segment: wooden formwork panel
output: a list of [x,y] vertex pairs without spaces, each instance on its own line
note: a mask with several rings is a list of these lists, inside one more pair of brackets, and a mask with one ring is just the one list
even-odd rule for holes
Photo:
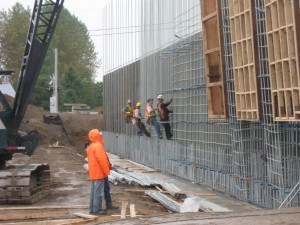
[[299,27],[300,20],[299,11],[299,0],[265,0],[266,25],[268,46],[270,78],[271,84],[272,102],[274,121],[300,121],[300,90],[299,55],[300,40],[299,36],[300,32]]
[[223,41],[221,36],[222,32],[220,24],[221,13],[220,4],[220,0],[201,0],[201,11],[202,19],[204,55],[205,61],[205,72],[207,89],[208,111],[208,117],[211,119],[223,119],[227,118],[227,107],[225,89],[225,81],[224,66],[223,57],[224,57],[222,45]]
[[254,16],[255,14],[254,1],[250,0],[229,0],[229,9],[232,45],[233,69],[235,88],[237,119],[240,120],[257,120],[260,118],[259,95],[257,72],[257,60],[255,20]]

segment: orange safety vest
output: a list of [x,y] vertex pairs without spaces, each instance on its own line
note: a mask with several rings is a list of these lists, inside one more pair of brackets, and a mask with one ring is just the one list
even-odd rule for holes
[[[146,108],[145,115],[148,120],[151,116],[156,116],[153,106],[149,105],[147,105]],[[148,106],[150,106],[152,110],[151,111],[151,112],[152,113],[148,112]]]
[[166,117],[166,112],[165,111],[161,106],[162,103],[158,103],[157,106],[159,114],[159,116],[161,119],[165,119]]

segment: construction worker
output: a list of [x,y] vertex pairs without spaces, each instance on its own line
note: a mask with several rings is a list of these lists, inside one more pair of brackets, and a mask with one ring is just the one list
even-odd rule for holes
[[156,113],[154,108],[153,107],[153,98],[149,98],[147,101],[146,110],[146,116],[147,122],[148,124],[152,124],[154,127],[156,131],[157,135],[161,140],[163,137],[161,133],[159,125],[156,119]]
[[130,98],[127,102],[127,104],[124,108],[123,111],[122,111],[125,116],[125,119],[126,123],[130,123],[132,122],[132,118],[133,110],[131,101]]
[[101,134],[98,129],[94,129],[89,132],[88,136],[91,143],[86,150],[88,160],[88,164],[89,178],[92,182],[91,186],[90,207],[90,213],[94,215],[105,215],[106,213],[102,209],[102,200],[104,189],[105,182],[105,178],[107,178],[110,173],[110,163],[107,156],[104,146],[104,142]]
[[[112,204],[112,201],[110,193],[110,186],[108,177],[107,176],[104,180],[104,195],[106,206],[106,210],[111,210],[118,209],[119,207]],[[110,170],[112,169],[112,165],[110,162]],[[110,159],[107,156],[108,160]]]
[[161,121],[163,126],[165,130],[166,136],[168,140],[172,138],[173,136],[171,132],[171,128],[169,122],[169,113],[172,113],[172,111],[167,108],[171,103],[173,100],[172,98],[168,103],[164,103],[164,99],[163,95],[158,95],[157,98],[158,102],[157,107],[159,115],[160,121]]
[[139,128],[141,133],[139,134],[144,134],[148,137],[150,137],[151,136],[149,132],[147,130],[143,122],[141,121],[143,118],[141,114],[141,109],[140,111],[141,104],[142,103],[138,102],[136,103],[136,107],[134,111],[133,112],[133,117],[135,120],[135,122],[138,128]]
[[[110,186],[108,177],[104,178],[104,197],[106,205],[106,209],[103,209],[103,211],[105,211],[111,209],[118,209],[119,207],[112,204],[112,199],[110,193]],[[107,155],[107,158],[109,162],[109,169],[112,170],[112,164],[111,164],[109,159]],[[90,144],[90,142],[86,142],[85,145],[85,150],[87,150],[87,148]],[[88,171],[88,166],[86,168]],[[101,137],[102,135],[100,131]],[[103,145],[104,147],[104,143],[103,141]],[[92,214],[92,211],[91,212]]]

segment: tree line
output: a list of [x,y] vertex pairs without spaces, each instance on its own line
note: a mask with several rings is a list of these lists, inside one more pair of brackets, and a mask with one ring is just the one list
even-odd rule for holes
[[[101,106],[102,104],[103,83],[95,81],[95,73],[101,62],[97,57],[94,45],[89,35],[86,25],[64,8],[61,13],[42,68],[32,95],[30,103],[34,105],[49,109],[49,99],[52,93],[49,85],[50,79],[54,72],[54,49],[58,48],[58,64],[59,108],[60,111],[66,111],[62,103],[82,103],[87,104],[93,108]],[[1,78],[2,80],[7,79],[15,89],[17,86],[21,62],[24,51],[31,13],[31,8],[25,8],[21,3],[16,3],[12,8],[0,11],[0,67],[15,71],[13,75],[7,78]]]

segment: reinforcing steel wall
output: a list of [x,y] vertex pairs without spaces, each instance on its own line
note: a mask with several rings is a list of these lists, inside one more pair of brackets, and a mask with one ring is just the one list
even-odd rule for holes
[[[271,1],[255,0],[218,0],[222,43],[224,84],[220,85],[224,91],[227,114],[219,119],[209,117],[210,98],[206,95],[209,88],[205,71],[205,39],[202,31],[201,6],[206,3],[195,0],[113,0],[105,10],[104,15],[112,15],[106,21],[106,27],[128,27],[127,32],[112,34],[117,40],[112,43],[109,36],[104,39],[105,47],[103,64],[110,64],[105,66],[104,87],[104,133],[105,143],[108,151],[138,162],[184,178],[231,195],[237,198],[263,207],[274,208],[300,205],[299,187],[300,173],[300,125],[295,110],[290,121],[279,112],[273,113],[280,105],[273,106],[274,96],[286,91],[279,89],[273,90],[271,82],[275,79],[269,70],[286,59],[271,64],[268,57],[270,50],[269,39],[276,35],[276,31],[267,32],[266,23],[266,12],[278,13],[273,8],[283,2],[285,7],[289,7],[292,3],[293,9],[299,9],[299,0],[275,0]],[[236,109],[236,97],[248,95],[242,92],[236,93],[237,68],[234,62],[235,52],[233,45],[243,44],[243,38],[240,42],[236,39],[232,42],[232,21],[243,21],[229,9],[236,3],[247,15],[246,5],[252,5],[253,39],[257,58],[255,62],[256,69],[257,97],[260,106],[259,113],[248,113],[250,108],[243,117],[243,108]],[[156,100],[157,94],[163,94],[166,100],[174,99],[169,108],[174,111],[170,118],[173,135],[173,140],[159,139],[151,126],[151,138],[137,135],[130,124],[126,124],[121,112],[129,98],[134,104],[139,101],[142,103],[142,114],[145,114],[146,99],[152,97]],[[134,52],[123,58],[117,66],[112,63],[115,54],[122,52],[122,45],[128,46],[132,39],[125,37],[134,26],[135,32],[134,39],[136,44]],[[117,12],[124,17],[115,22],[113,15]],[[290,32],[289,25],[282,28]],[[291,91],[296,94],[297,89],[293,87]],[[291,58],[286,62],[294,63]],[[113,50],[120,48],[120,52]],[[236,11],[239,16],[242,12]],[[113,48],[109,44],[114,44]],[[126,51],[131,51],[126,47]]]

